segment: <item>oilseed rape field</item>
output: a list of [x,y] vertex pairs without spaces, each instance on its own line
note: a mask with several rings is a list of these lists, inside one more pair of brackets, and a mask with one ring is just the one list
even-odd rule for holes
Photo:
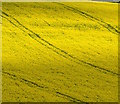
[[118,3],[98,2],[3,2],[2,5],[2,67],[2,98],[3,102],[82,102],[80,103],[89,102],[118,102],[118,32]]

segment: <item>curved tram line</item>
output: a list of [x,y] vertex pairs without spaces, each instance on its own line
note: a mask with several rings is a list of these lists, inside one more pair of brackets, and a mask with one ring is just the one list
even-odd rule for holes
[[24,78],[19,77],[13,74],[11,74],[7,72],[3,71],[3,74],[9,76],[11,79],[16,80],[25,84],[29,86],[30,87],[35,87],[43,90],[49,92],[47,93],[52,93],[59,97],[66,99],[73,102],[79,102],[83,104],[88,104],[76,98],[69,96],[71,95],[64,94],[58,91],[50,89],[51,88],[41,85],[37,84],[37,83]]
[[58,4],[62,6],[68,10],[69,10],[80,15],[93,21],[94,21],[99,24],[105,28],[109,31],[113,33],[114,34],[118,35],[120,32],[115,28],[109,24],[105,22],[104,21],[94,17],[91,15],[85,12],[73,7],[66,5],[65,4],[56,2]]
[[77,58],[78,57],[73,56],[65,51],[57,47],[46,40],[44,39],[40,36],[31,30],[26,27],[22,24],[16,19],[13,17],[2,11],[2,15],[0,15],[2,17],[9,21],[11,23],[18,28],[29,35],[31,38],[35,40],[39,43],[55,52],[57,54],[69,60],[78,64],[84,63],[85,64],[95,68],[102,72],[106,74],[107,73],[114,75],[118,75],[118,73],[116,73],[107,69],[103,68],[88,62],[86,62]]

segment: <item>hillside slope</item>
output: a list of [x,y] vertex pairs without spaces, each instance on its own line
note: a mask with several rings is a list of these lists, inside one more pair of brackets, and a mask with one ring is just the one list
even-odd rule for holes
[[117,13],[117,4],[107,3],[3,3],[2,24],[2,48],[3,78],[3,101],[9,101],[38,102],[44,101],[45,102],[52,102],[56,101],[63,102],[97,102],[118,101],[118,48]]

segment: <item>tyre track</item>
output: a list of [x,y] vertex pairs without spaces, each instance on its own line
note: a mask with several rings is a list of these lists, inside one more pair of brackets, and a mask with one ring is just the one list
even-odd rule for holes
[[16,80],[17,80],[24,83],[25,84],[26,84],[31,87],[34,86],[41,88],[47,88],[49,87],[45,87],[37,84],[37,83],[27,80],[23,78],[20,78],[13,74],[7,73],[9,72],[2,71],[2,75],[3,74],[10,76],[11,79]]
[[109,31],[117,35],[119,35],[120,34],[119,30],[118,30],[109,24],[97,18],[96,18],[89,14],[83,11],[81,11],[78,9],[64,4],[59,2],[55,2],[56,4],[61,5],[68,10],[72,11],[73,12],[81,15],[86,18],[96,22],[105,28]]
[[106,73],[104,74],[108,73],[114,75],[118,75],[118,73],[116,73],[107,69],[105,69],[103,68],[88,62],[86,62],[77,58],[78,57],[73,56],[65,51],[57,47],[46,40],[42,38],[42,37],[35,33],[31,30],[26,27],[22,24],[16,19],[13,17],[2,11],[2,14],[4,15],[0,15],[1,16],[6,19],[15,26],[24,32],[28,34],[31,38],[35,40],[39,43],[51,50],[55,52],[57,54],[69,60],[78,64],[79,64],[83,63],[92,67],[97,68],[97,70],[99,70],[101,72]]
[[53,90],[50,90],[48,87],[42,86],[36,83],[26,79],[22,78],[19,77],[13,74],[7,73],[9,72],[2,71],[2,73],[10,77],[11,79],[16,80],[23,83],[28,85],[30,87],[34,87],[45,90],[45,91],[49,91],[50,92],[51,91],[51,93],[55,93],[58,97],[63,97],[61,98],[68,99],[70,101],[75,102],[79,102],[83,104],[87,104],[86,103],[80,100],[70,96],[71,95],[67,95],[57,91]]
[[[87,56],[87,54],[94,56],[95,56],[89,53],[85,53],[85,52],[80,52],[86,55],[86,58],[90,59],[91,60],[93,59]],[[51,26],[51,24],[47,21],[41,18],[42,21],[46,24],[46,25]],[[100,53],[96,51],[91,48],[91,49],[89,48],[92,51],[99,55]],[[20,7],[18,4],[14,4],[17,7],[21,9],[25,9]],[[26,12],[30,12],[27,9]],[[90,45],[90,46],[94,47],[93,45]],[[95,47],[95,48],[97,48]],[[99,51],[99,49],[98,50]],[[27,15],[27,14],[26,14]],[[67,37],[66,37],[67,38]],[[74,40],[74,39],[73,39]],[[79,47],[80,48],[80,47]],[[103,49],[103,48],[102,48]]]
[[50,23],[49,24],[46,20],[42,19],[48,26],[51,26]]
[[60,93],[61,92],[56,92],[56,93],[65,97],[71,98],[70,99],[70,101],[75,102],[81,102],[81,104],[88,104],[82,101],[72,97],[66,94]]

